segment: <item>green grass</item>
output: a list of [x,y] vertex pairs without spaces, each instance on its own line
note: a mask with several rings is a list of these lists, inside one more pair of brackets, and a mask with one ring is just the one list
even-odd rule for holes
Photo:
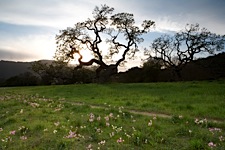
[[38,94],[38,95],[53,99],[60,99],[64,98],[66,101],[73,102],[79,102],[87,104],[100,105],[109,105],[118,107],[123,106],[129,109],[135,109],[145,111],[169,114],[172,115],[188,115],[192,117],[206,117],[214,119],[219,119],[224,120],[225,112],[225,81],[218,81],[216,82],[189,82],[167,83],[126,84],[85,84],[73,85],[51,86],[30,87],[16,88],[9,88],[1,89],[0,94],[9,91],[13,91],[17,93],[24,94],[33,95]]
[[[85,84],[71,85],[9,88],[0,88],[0,149],[88,149],[89,145],[93,149],[172,149],[212,149],[208,145],[211,141],[216,145],[213,149],[225,149],[224,139],[225,133],[225,126],[224,122],[225,110],[225,81],[216,81],[212,82],[190,82],[168,83],[125,84]],[[142,112],[151,112],[170,115],[169,118],[155,116],[139,115],[131,113],[130,110],[134,110]],[[97,108],[91,106],[101,106]]]

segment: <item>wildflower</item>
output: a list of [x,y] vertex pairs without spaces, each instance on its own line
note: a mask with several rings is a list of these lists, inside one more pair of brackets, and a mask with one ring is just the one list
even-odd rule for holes
[[89,122],[93,122],[95,120],[93,118],[89,118]]
[[49,130],[47,129],[46,127],[43,131],[45,132]]
[[116,134],[113,132],[111,134],[110,132],[110,137],[112,137]]
[[184,117],[181,115],[179,115],[179,119],[182,119]]
[[217,144],[212,143],[214,142],[210,142],[209,141],[208,146],[212,148],[217,146],[215,145]]
[[1,139],[3,143],[4,142],[12,141],[12,138],[10,137],[6,137],[5,139]]
[[109,127],[110,125],[110,123],[106,122],[106,126]]
[[147,144],[148,143],[148,139],[145,139],[145,144]]
[[70,129],[69,134],[69,135],[65,137],[68,138],[73,138],[77,137],[77,135],[74,131],[73,133]]
[[123,143],[125,141],[120,137],[117,141],[117,143]]
[[3,130],[3,128],[0,128],[0,132],[4,131]]
[[222,136],[220,136],[219,139],[221,142],[224,141],[224,137]]
[[26,134],[29,129],[27,128],[28,127],[22,126],[17,129],[24,135]]
[[100,121],[101,119],[101,117],[99,115],[97,118],[97,121]]
[[103,132],[100,128],[96,128],[96,132],[98,133],[102,133]]
[[54,130],[53,133],[56,134],[57,132],[57,130]]
[[192,130],[189,130],[190,135],[192,132]]
[[15,135],[16,133],[16,131],[14,130],[12,131],[10,131],[11,136],[12,135]]
[[97,144],[100,145],[104,145],[105,144],[105,140],[101,141]]
[[154,115],[153,120],[156,120],[158,118],[155,116]]
[[104,117],[106,121],[109,121],[109,116],[105,116],[107,117]]
[[56,108],[55,107],[54,112],[60,111],[62,109],[60,108]]
[[90,113],[89,118],[89,122],[93,122],[95,117],[93,113]]
[[207,121],[208,122],[206,118],[202,120],[200,120],[196,118],[195,121],[196,124],[201,124],[199,125],[206,123],[207,125]]
[[23,109],[21,109],[20,111],[21,115],[23,113]]
[[37,103],[29,103],[31,107],[32,106],[34,108],[41,106]]
[[27,140],[27,137],[25,136],[21,136],[20,139],[23,140]]
[[82,129],[86,128],[86,126],[80,126],[81,130]]
[[209,128],[209,131],[212,132],[216,131],[220,132],[223,131],[219,128]]
[[85,148],[88,150],[92,150],[92,146],[93,148],[92,144],[90,144]]
[[118,132],[122,131],[122,128],[124,127],[119,127],[115,130]]
[[125,134],[127,137],[128,138],[132,137],[128,134],[126,132]]
[[111,118],[113,118],[113,113],[110,113],[109,116]]
[[196,117],[195,122],[197,124],[199,124],[199,121]]
[[60,122],[55,122],[54,124],[55,126],[59,126]]
[[148,126],[152,126],[152,121],[151,119],[148,123]]

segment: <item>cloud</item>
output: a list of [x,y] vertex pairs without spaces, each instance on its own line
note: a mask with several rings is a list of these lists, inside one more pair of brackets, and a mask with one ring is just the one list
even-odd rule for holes
[[56,29],[44,26],[24,25],[11,24],[2,22],[0,22],[0,48],[1,50],[0,55],[0,59],[7,59],[11,60],[13,59],[19,61],[27,61],[41,59],[52,59],[54,55],[54,52],[56,48],[55,41],[55,35],[59,32]]
[[145,19],[151,19],[156,21],[157,25],[157,29],[161,30],[163,29],[168,30],[176,30],[180,29],[185,26],[186,23],[198,23],[203,26],[207,27],[211,31],[218,33],[223,33],[225,24],[224,16],[225,12],[224,5],[225,7],[225,0],[215,0],[217,1],[209,0],[188,0],[184,1],[176,0],[171,1],[165,0],[128,0],[113,0],[115,1],[107,0],[97,0],[93,1],[89,0],[66,0],[62,1],[58,0],[47,0],[43,1],[33,0],[12,0],[8,1],[4,1],[0,1],[0,21],[16,24],[48,26],[55,27],[59,29],[71,26],[75,23],[79,21],[83,21],[92,16],[92,12],[95,6],[98,6],[102,4],[106,4],[110,6],[115,8],[115,12],[127,12],[132,13],[136,16],[137,22],[139,22]]
[[47,0],[43,1],[33,0],[12,0],[8,1],[0,1],[0,21],[14,24],[27,25],[33,25],[48,26],[62,28],[60,27],[65,27],[65,25],[73,25],[74,21],[79,21],[84,18],[88,17],[87,13],[88,14],[91,15],[91,13],[89,9],[89,5],[85,6],[85,3],[78,0],[74,1],[70,0],[61,1],[55,0]]
[[53,58],[56,47],[55,42],[55,37],[50,34],[46,34],[44,35],[29,35],[21,37],[14,37],[3,39],[0,40],[0,59],[14,59],[18,61],[28,61],[42,59],[51,59]]
[[30,54],[24,53],[15,52],[5,49],[0,49],[0,60],[10,60],[15,61],[15,60],[19,61],[30,60],[28,59],[26,58],[35,58],[35,56]]
[[141,21],[145,19],[150,19],[156,21],[156,29],[160,31],[164,30],[177,31],[183,29],[187,23],[198,23],[202,26],[205,27],[211,31],[220,34],[224,34],[225,21],[224,17],[225,11],[224,7],[225,5],[225,0],[215,0],[217,1],[211,0],[175,0],[171,1],[165,0],[138,0],[140,1],[134,0],[130,0],[128,1],[116,1],[114,5],[116,9],[127,12],[133,13],[138,21]]
[[21,25],[8,23],[4,22],[0,22],[0,34],[1,34],[0,38],[14,37],[31,35],[36,34],[40,34],[38,35],[45,34],[54,34],[58,32],[58,30],[54,28],[52,28],[45,26],[28,25]]

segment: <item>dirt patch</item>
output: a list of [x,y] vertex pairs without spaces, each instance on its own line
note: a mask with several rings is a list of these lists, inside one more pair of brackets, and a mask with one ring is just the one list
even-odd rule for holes
[[148,112],[133,110],[128,110],[128,112],[135,114],[143,115],[148,116],[158,117],[167,118],[171,118],[172,116],[164,114],[158,113]]
[[[134,114],[142,115],[146,116],[155,117],[168,118],[172,118],[172,115],[160,113],[152,112],[150,112],[137,110],[123,109],[127,112]],[[84,103],[79,102],[63,101],[61,102],[69,103],[73,105],[82,106],[82,105],[86,105],[90,107],[90,108],[101,109],[110,109],[110,107],[99,105],[88,105]],[[215,119],[208,119],[208,121],[216,123],[224,123],[224,121]]]

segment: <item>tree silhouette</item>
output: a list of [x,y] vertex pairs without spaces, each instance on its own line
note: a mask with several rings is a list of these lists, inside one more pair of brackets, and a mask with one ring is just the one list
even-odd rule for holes
[[[80,68],[83,66],[89,66],[95,64],[97,64],[96,74],[98,78],[101,77],[105,80],[114,74],[118,72],[118,66],[122,64],[125,60],[133,57],[138,50],[138,44],[143,41],[142,34],[149,32],[150,28],[154,25],[154,22],[150,20],[146,20],[142,22],[142,27],[135,26],[135,22],[133,14],[127,13],[121,13],[113,14],[114,9],[106,5],[102,5],[101,7],[95,7],[92,20],[89,18],[85,21],[76,23],[74,27],[65,29],[60,31],[60,34],[56,36],[57,44],[57,49],[55,55],[56,59],[65,61],[69,61],[73,59],[78,59],[79,64],[76,68]],[[83,59],[84,55],[83,56],[82,51],[86,50],[91,51],[93,58],[86,62]],[[108,47],[104,48],[107,43]],[[77,54],[78,58],[75,57]]]
[[213,54],[217,51],[220,51],[224,49],[225,36],[223,35],[218,35],[214,33],[212,33],[205,28],[201,28],[200,29],[199,24],[187,24],[184,30],[177,32],[174,36],[164,35],[154,40],[149,50],[147,50],[146,54],[155,59],[162,60],[164,65],[164,67],[169,67],[173,69],[179,80],[180,78],[181,80],[181,71],[186,64],[194,60],[196,55],[200,53]]

